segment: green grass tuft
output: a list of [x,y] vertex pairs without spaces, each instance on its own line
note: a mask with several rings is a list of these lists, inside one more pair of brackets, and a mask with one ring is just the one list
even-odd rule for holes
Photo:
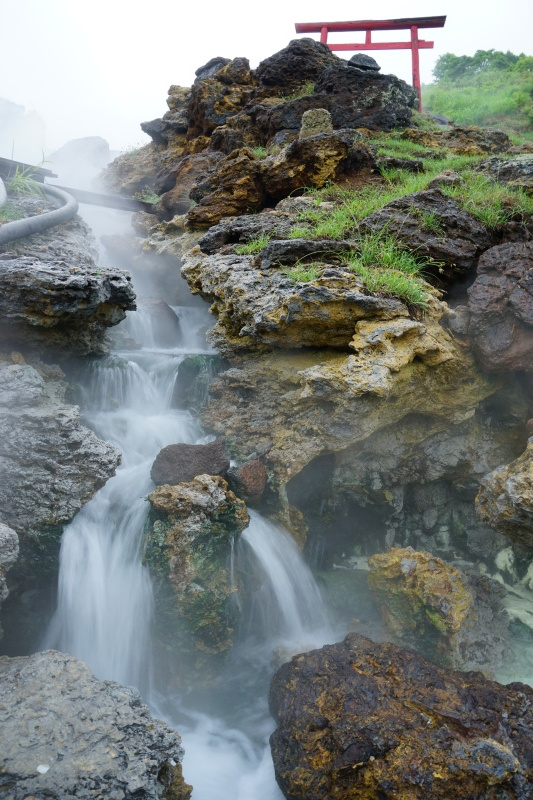
[[315,280],[320,276],[323,266],[312,264],[304,266],[296,266],[284,269],[283,273],[293,285],[294,284]]
[[235,246],[235,252],[240,255],[252,255],[260,253],[270,240],[272,236],[269,234],[264,234],[247,242]]

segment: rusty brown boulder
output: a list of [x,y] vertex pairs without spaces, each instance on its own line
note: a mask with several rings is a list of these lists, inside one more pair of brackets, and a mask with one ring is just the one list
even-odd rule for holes
[[455,797],[471,800],[530,800],[533,794],[533,688],[516,682],[506,686],[484,679],[480,673],[464,673],[438,668],[420,656],[389,643],[377,644],[353,632],[341,643],[296,656],[280,668],[271,682],[269,705],[278,726],[270,738],[277,782],[288,800],[450,800]]

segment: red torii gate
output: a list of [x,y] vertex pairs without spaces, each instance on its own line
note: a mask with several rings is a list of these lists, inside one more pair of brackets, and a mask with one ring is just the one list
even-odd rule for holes
[[[371,20],[340,22],[295,23],[296,33],[320,33],[320,41],[328,46],[332,50],[344,51],[355,50],[377,50],[410,49],[412,54],[412,67],[413,85],[417,92],[419,100],[419,111],[422,107],[419,56],[419,49],[430,49],[434,47],[434,42],[418,39],[418,28],[432,28],[443,27],[447,16],[432,16],[428,17],[405,18],[388,20]],[[365,31],[365,43],[345,43],[327,44],[328,32]],[[410,30],[410,41],[392,42],[372,42],[372,31],[388,31],[390,30]]]

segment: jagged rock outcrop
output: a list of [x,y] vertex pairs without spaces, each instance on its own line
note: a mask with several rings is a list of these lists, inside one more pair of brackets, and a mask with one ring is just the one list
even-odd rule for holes
[[476,511],[483,521],[509,538],[521,553],[530,553],[533,546],[533,439],[529,439],[526,449],[522,455],[514,461],[491,472],[483,478],[476,500]]
[[284,95],[288,95],[306,83],[315,81],[325,69],[338,63],[339,59],[327,46],[310,38],[303,38],[291,41],[287,47],[262,61],[256,71],[256,75],[262,87],[277,89]]
[[61,379],[63,375],[57,367],[41,367],[41,373],[27,364],[0,364],[0,505],[3,521],[20,534],[21,560],[16,569],[34,578],[55,572],[62,528],[114,472],[120,460],[120,452],[112,445],[101,441],[92,431],[81,424],[79,407],[66,404],[64,400],[66,385]]
[[459,204],[438,188],[434,188],[402,197],[389,203],[363,220],[360,227],[363,232],[376,232],[395,237],[419,257],[428,260],[424,268],[426,274],[431,276],[440,284],[452,282],[475,266],[477,259],[492,243],[490,234],[485,226],[461,208]]
[[[271,348],[324,347],[347,349],[357,321],[368,317],[385,320],[408,314],[402,301],[369,295],[357,275],[340,266],[332,266],[331,247],[325,244],[323,256],[320,252],[320,244],[313,241],[308,250],[315,254],[314,262],[323,261],[323,271],[315,280],[296,282],[275,263],[263,261],[250,256],[222,253],[206,257],[197,246],[187,253],[182,271],[192,291],[212,301],[211,312],[216,314],[218,320],[210,334],[211,339],[223,353],[234,351]],[[297,240],[293,246],[298,249]]]
[[1,755],[0,794],[13,800],[23,800],[29,797],[46,797],[52,800],[65,800],[76,797],[80,800],[92,800],[96,797],[130,800],[189,800],[192,789],[183,779],[181,764],[183,752],[179,735],[166,724],[153,718],[136,689],[123,687],[113,682],[96,680],[84,663],[70,656],[52,651],[48,651],[25,658],[0,658],[0,722],[3,742]]
[[411,548],[395,548],[388,552],[374,555],[369,559],[368,583],[379,607],[382,618],[387,628],[401,644],[415,649],[441,666],[459,669],[479,669],[492,678],[495,671],[505,660],[509,647],[508,629],[509,619],[501,602],[506,590],[485,576],[474,575],[472,579],[460,570],[429,553],[415,551]]
[[533,371],[533,242],[509,243],[496,246],[484,252],[479,260],[476,280],[468,291],[469,326],[468,331],[473,340],[475,351],[483,367],[490,371],[513,371],[520,370]]
[[[265,453],[266,467],[273,472],[272,488],[282,486],[323,453],[338,454],[359,446],[379,430],[390,432],[392,426],[420,415],[421,424],[413,430],[414,438],[410,439],[408,449],[440,430],[458,425],[470,417],[480,403],[496,391],[499,385],[481,375],[467,349],[451,339],[437,321],[438,314],[434,317],[428,313],[412,344],[404,350],[401,336],[388,339],[392,348],[399,346],[398,370],[388,356],[387,363],[374,362],[377,354],[371,347],[355,356],[331,350],[264,353],[259,363],[253,356],[244,358],[220,374],[211,386],[211,402],[201,415],[207,428],[226,434],[228,448],[234,457],[244,461],[251,452]],[[367,338],[371,341],[371,325],[382,332],[384,323],[379,317],[372,324],[370,316],[365,322]],[[408,320],[407,314],[397,320]]]
[[232,544],[249,522],[246,506],[229,490],[226,482],[219,476],[198,475],[194,480],[174,486],[165,485],[158,488],[149,496],[151,508],[146,530],[146,544],[144,556],[156,583],[156,645],[160,650],[162,662],[177,683],[213,680],[221,666],[221,661],[233,643],[238,610],[232,599],[237,589],[230,572],[230,556]]
[[148,144],[120,155],[102,172],[101,177],[102,182],[110,191],[125,194],[130,196],[147,188],[153,189],[160,159],[158,149],[151,144]]
[[[357,69],[335,55],[324,45],[311,39],[297,39],[252,70],[246,58],[215,58],[199,69],[191,90],[174,86],[169,89],[168,111],[163,117],[143,124],[143,130],[152,137],[153,143],[139,152],[139,168],[127,176],[129,154],[122,155],[105,173],[105,181],[116,190],[132,192],[146,186],[164,194],[158,206],[158,213],[163,220],[188,211],[192,200],[200,204],[189,211],[188,223],[195,227],[206,227],[229,215],[258,210],[267,204],[307,185],[322,186],[325,182],[367,167],[371,161],[370,155],[350,146],[358,127],[376,130],[387,130],[408,123],[417,101],[415,91],[402,80],[370,70]],[[304,113],[330,113],[333,131],[317,142],[296,142]],[[272,152],[263,167],[261,158],[251,155],[250,148],[268,146],[290,148],[282,154]]]
[[271,683],[269,704],[278,726],[270,738],[276,778],[285,796],[291,800],[354,800],[386,800],[400,797],[415,800],[447,800],[451,797],[475,798],[479,800],[528,800],[533,790],[530,766],[532,748],[533,689],[517,682],[506,686],[484,679],[480,673],[464,673],[438,668],[420,656],[389,643],[376,644],[357,634],[349,634],[343,642],[297,656],[279,669]]
[[[55,350],[57,355],[99,353],[106,350],[105,330],[124,319],[126,310],[135,308],[135,297],[129,275],[120,269],[97,266],[95,244],[86,225],[78,218],[68,224],[3,247],[0,256],[0,335],[4,343],[9,343],[18,349],[24,347],[39,351],[46,347],[48,352]],[[41,200],[27,200],[21,205],[27,215],[37,212]]]
[[204,474],[224,476],[231,464],[225,448],[224,439],[221,437],[207,444],[193,444],[181,443],[169,445],[162,449],[157,456],[151,468],[151,477],[156,485],[168,484],[174,485],[191,481],[198,475]]

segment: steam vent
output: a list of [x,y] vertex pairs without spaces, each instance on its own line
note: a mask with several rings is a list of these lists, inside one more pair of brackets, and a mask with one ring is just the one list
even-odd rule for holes
[[[532,800],[533,786],[533,145],[501,127],[469,127],[419,111],[418,91],[368,57],[340,58],[324,43],[303,37],[251,68],[248,59],[215,57],[198,69],[192,87],[170,86],[164,116],[140,124],[152,141],[105,164],[108,152],[99,137],[68,143],[48,166],[62,188],[50,191],[48,171],[6,173],[0,191],[0,799],[231,800]],[[69,170],[86,162],[101,205],[89,208]],[[117,211],[119,198],[138,209]]]

